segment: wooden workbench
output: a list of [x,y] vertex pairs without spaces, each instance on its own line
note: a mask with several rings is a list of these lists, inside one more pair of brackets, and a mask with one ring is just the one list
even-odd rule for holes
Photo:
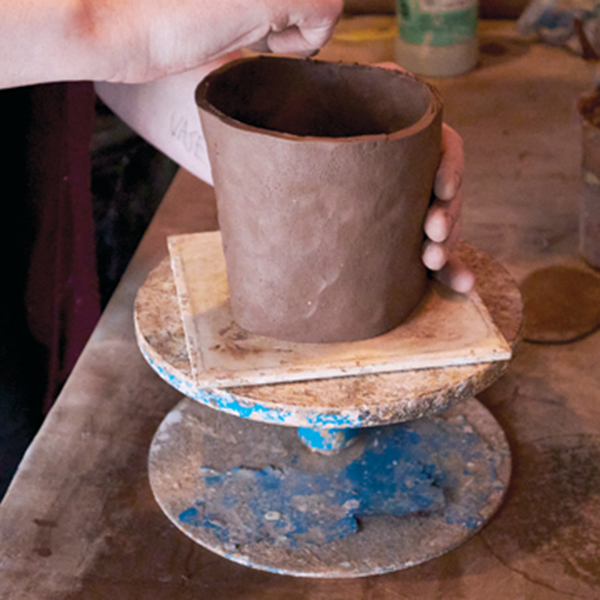
[[[0,598],[13,600],[72,599],[277,599],[296,600],[401,599],[556,599],[600,598],[600,332],[570,345],[545,346],[522,343],[506,375],[480,396],[506,430],[514,457],[513,481],[503,508],[482,532],[455,550],[431,562],[396,573],[363,579],[338,581],[288,578],[242,567],[202,549],[172,526],[153,499],[146,474],[149,444],[159,423],[181,397],[154,374],[141,357],[134,339],[132,312],[134,295],[148,273],[166,254],[166,234],[217,228],[211,189],[180,171],[65,388],[27,454],[0,509]],[[512,23],[486,23],[481,27],[482,66],[473,73],[437,83],[446,102],[446,119],[464,136],[467,159],[463,237],[501,262],[519,279],[538,266],[560,262],[576,263],[580,147],[579,124],[574,108],[576,98],[589,88],[590,75],[584,62],[563,50],[517,40]]]

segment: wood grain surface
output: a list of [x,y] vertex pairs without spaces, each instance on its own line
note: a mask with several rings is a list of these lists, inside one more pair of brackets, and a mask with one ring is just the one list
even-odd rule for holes
[[[572,344],[545,346],[521,343],[506,374],[479,396],[506,431],[514,461],[513,481],[500,511],[478,535],[448,554],[413,568],[393,574],[346,581],[289,578],[245,568],[204,550],[171,525],[153,499],[146,472],[150,441],[163,418],[182,397],[149,369],[136,346],[132,315],[135,294],[150,272],[167,255],[166,235],[217,228],[210,189],[182,171],[174,182],[156,218],[59,399],[31,447],[0,509],[0,598],[8,600],[143,600],[200,598],[214,600],[481,600],[548,600],[597,599],[600,592],[600,369],[600,337],[597,333]],[[463,136],[467,158],[463,237],[507,267],[517,281],[541,265],[577,262],[578,193],[580,180],[580,125],[574,111],[576,97],[591,87],[589,71],[583,61],[565,51],[518,39],[511,22],[483,23],[480,30],[481,67],[469,75],[437,83],[445,100],[446,118]]]

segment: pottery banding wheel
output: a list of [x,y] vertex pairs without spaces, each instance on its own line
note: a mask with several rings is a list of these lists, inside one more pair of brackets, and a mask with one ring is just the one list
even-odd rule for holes
[[[494,513],[504,496],[510,476],[510,451],[498,422],[472,396],[495,381],[508,366],[502,362],[231,389],[224,393],[195,389],[170,266],[166,259],[150,276],[138,294],[135,314],[138,343],[149,363],[160,376],[187,396],[168,414],[154,437],[149,460],[150,483],[157,501],[174,524],[200,544],[231,560],[264,570],[300,576],[357,577],[405,568],[442,554],[470,538]],[[477,291],[509,345],[516,345],[521,327],[522,307],[518,288],[506,271],[486,255],[463,243],[459,252],[476,276]],[[361,427],[356,443],[335,455],[325,456],[309,451],[292,427],[273,427],[271,423],[281,423],[284,415],[286,424],[298,427]]]

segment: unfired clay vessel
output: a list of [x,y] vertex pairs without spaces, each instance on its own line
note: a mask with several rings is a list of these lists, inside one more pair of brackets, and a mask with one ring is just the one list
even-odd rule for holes
[[578,107],[582,122],[582,180],[579,228],[579,245],[580,253],[589,264],[596,269],[600,269],[600,92],[595,92],[579,98]]
[[418,304],[426,287],[427,274],[421,260],[424,217],[430,200],[435,172],[439,162],[442,108],[438,95],[431,87],[408,74],[366,66],[277,57],[257,57],[233,62],[212,73],[198,86],[196,98],[212,164],[234,319],[244,329],[266,336],[298,342],[336,342],[363,339],[380,335],[398,326]]

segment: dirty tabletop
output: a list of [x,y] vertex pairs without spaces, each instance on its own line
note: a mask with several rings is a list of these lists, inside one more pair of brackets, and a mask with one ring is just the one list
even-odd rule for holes
[[[537,599],[598,598],[600,591],[600,332],[569,345],[520,345],[506,375],[479,396],[505,429],[514,459],[513,479],[505,502],[494,519],[476,536],[449,554],[411,569],[388,575],[345,581],[286,578],[242,567],[202,549],[172,526],[152,498],[146,468],[150,441],[162,419],[182,397],[158,378],[145,363],[135,343],[132,314],[133,298],[149,271],[166,256],[166,235],[217,228],[210,189],[182,171],[177,177],[140,248],[57,403],[31,447],[0,510],[0,598],[12,599],[228,599],[292,600],[349,599]],[[580,146],[580,130],[574,108],[577,96],[589,89],[590,74],[584,62],[562,50],[516,40],[513,22],[481,24],[482,67],[469,75],[437,82],[446,103],[446,118],[464,137],[467,160],[463,237],[507,267],[518,281],[536,268],[556,263],[576,264]]]

